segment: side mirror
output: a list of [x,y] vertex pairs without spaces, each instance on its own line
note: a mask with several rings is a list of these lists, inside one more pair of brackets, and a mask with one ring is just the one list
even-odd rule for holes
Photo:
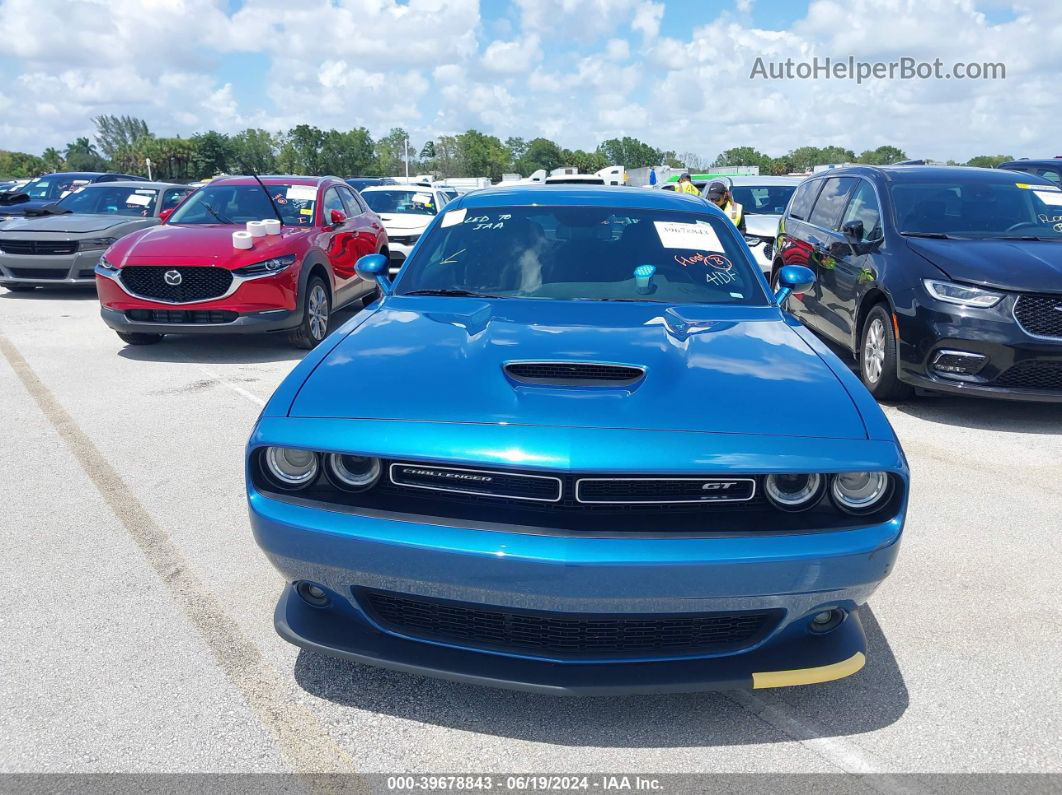
[[388,276],[389,264],[389,258],[381,254],[373,254],[361,257],[356,263],[355,270],[360,277],[367,280],[375,280],[378,284],[382,293],[387,296],[391,291],[391,284]]
[[168,219],[174,212],[175,208],[171,208],[162,210],[159,214],[160,223],[165,223]]
[[778,289],[775,296],[780,306],[794,292],[799,293],[806,292],[815,284],[815,273],[810,269],[802,266],[790,265],[781,267],[778,273],[777,282]]
[[857,243],[862,242],[864,237],[864,226],[862,220],[854,219],[843,224],[841,230],[844,235],[850,242]]
[[332,210],[329,215],[330,223],[331,225],[336,226],[343,224],[347,219],[345,214],[339,210]]

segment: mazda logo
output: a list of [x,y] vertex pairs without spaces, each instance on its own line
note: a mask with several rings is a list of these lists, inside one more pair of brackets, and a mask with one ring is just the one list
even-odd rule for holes
[[169,270],[164,273],[164,280],[167,285],[172,286],[177,286],[181,284],[183,280],[183,278],[180,272],[176,270]]

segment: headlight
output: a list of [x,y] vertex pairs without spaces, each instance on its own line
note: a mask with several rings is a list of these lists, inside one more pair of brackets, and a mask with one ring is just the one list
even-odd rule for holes
[[341,454],[329,454],[326,459],[326,471],[333,484],[340,488],[347,490],[359,491],[369,488],[375,484],[379,478],[381,471],[381,464],[378,458]]
[[837,474],[832,478],[831,493],[837,506],[848,513],[859,514],[868,513],[878,508],[891,495],[891,480],[886,472],[857,472]]
[[240,268],[233,271],[234,274],[245,277],[256,276],[271,275],[279,272],[291,266],[296,260],[296,255],[285,255]]
[[996,305],[1002,300],[1003,295],[996,292],[939,280],[924,279],[923,284],[930,295],[941,301],[958,305],[980,308],[988,308]]
[[808,509],[818,502],[824,491],[825,480],[822,475],[815,473],[809,474],[784,474],[768,476],[765,482],[765,490],[768,498],[775,507],[785,511],[799,511]]
[[78,248],[79,251],[85,251],[105,249],[116,242],[117,238],[109,237],[100,237],[102,238],[83,239],[79,241]]
[[303,449],[280,447],[267,447],[263,456],[266,472],[278,487],[293,490],[301,488],[313,481],[318,471],[318,461],[316,453]]
[[105,257],[101,256],[97,264],[98,268],[110,274],[118,274],[119,269],[110,263]]

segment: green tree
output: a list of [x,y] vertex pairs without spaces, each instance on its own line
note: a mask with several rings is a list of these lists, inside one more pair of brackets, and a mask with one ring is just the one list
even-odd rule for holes
[[321,162],[322,172],[343,177],[364,175],[370,172],[375,162],[374,141],[366,128],[362,127],[346,132],[330,130],[325,134],[321,149]]
[[507,167],[508,163],[508,153],[500,139],[470,129],[457,137],[458,157],[463,172],[462,176],[487,176],[494,180],[499,180]]
[[555,168],[565,165],[563,154],[561,148],[551,140],[539,137],[532,140],[525,145],[523,155],[513,163],[515,170],[523,175],[528,176],[537,170],[544,169],[548,172]]
[[441,136],[435,140],[433,148],[434,154],[430,164],[431,169],[442,178],[461,176],[463,173],[457,137],[449,136]]
[[263,174],[274,173],[277,169],[276,145],[273,137],[267,130],[249,128],[232,136],[229,142],[233,168],[242,172]]
[[621,139],[609,139],[603,142],[598,146],[597,151],[605,157],[609,165],[620,165],[630,169],[658,164],[660,160],[660,152],[646,143],[626,135]]
[[64,152],[64,159],[68,168],[73,171],[102,171],[108,166],[107,160],[103,158],[88,137],[81,137],[66,145]]
[[152,160],[152,177],[161,180],[191,180],[203,176],[198,172],[197,159],[198,152],[195,142],[191,139],[176,137],[165,138],[141,137],[135,144],[133,150],[137,159],[137,169],[140,174],[147,174],[146,159]]
[[[395,127],[389,133],[375,143],[376,173],[386,176],[396,176],[404,173],[408,135],[404,129]],[[416,151],[409,143],[411,157]],[[411,163],[411,174],[413,169]]]
[[580,173],[593,173],[610,165],[606,157],[599,152],[589,152],[582,150],[562,150],[562,155],[563,165],[577,168]]
[[711,165],[712,168],[740,166],[756,166],[764,169],[769,165],[771,158],[750,146],[743,146],[729,149],[719,154]]
[[820,155],[823,159],[820,164],[855,162],[856,156],[852,150],[837,146],[830,146],[820,149]]
[[509,163],[512,168],[519,170],[516,165],[526,153],[529,144],[521,137],[510,137],[503,143],[508,153]]
[[280,169],[286,173],[296,175],[317,175],[321,173],[320,153],[325,134],[315,126],[300,124],[288,131],[284,136],[277,159]]
[[908,159],[906,153],[902,150],[894,146],[886,145],[882,145],[873,150],[866,150],[858,156],[857,162],[873,165],[887,165]]
[[232,144],[228,136],[212,130],[197,134],[190,139],[195,150],[194,161],[194,167],[197,174],[204,178],[212,177],[219,174],[229,173],[233,170],[239,171],[246,170],[234,165]]
[[25,178],[32,177],[51,171],[46,165],[43,159],[32,154],[0,150],[0,175],[7,177]]
[[41,159],[43,162],[43,168],[49,172],[58,172],[62,171],[67,167],[61,153],[53,147],[49,147],[43,153]]
[[1013,160],[1013,157],[1009,155],[980,155],[972,158],[965,163],[969,166],[987,168],[996,168],[1001,163]]
[[121,149],[127,149],[135,144],[139,138],[150,136],[151,134],[145,121],[131,116],[101,115],[92,119],[96,127],[95,138],[100,151],[108,159],[114,159]]

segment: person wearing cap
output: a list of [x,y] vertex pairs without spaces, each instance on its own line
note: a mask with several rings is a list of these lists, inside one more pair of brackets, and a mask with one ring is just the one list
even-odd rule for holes
[[675,190],[676,193],[683,193],[696,196],[700,195],[698,189],[692,184],[689,173],[683,173],[679,178]]
[[720,208],[735,225],[740,232],[745,233],[745,223],[742,205],[735,201],[726,185],[721,182],[715,181],[708,186],[705,196],[707,200]]

